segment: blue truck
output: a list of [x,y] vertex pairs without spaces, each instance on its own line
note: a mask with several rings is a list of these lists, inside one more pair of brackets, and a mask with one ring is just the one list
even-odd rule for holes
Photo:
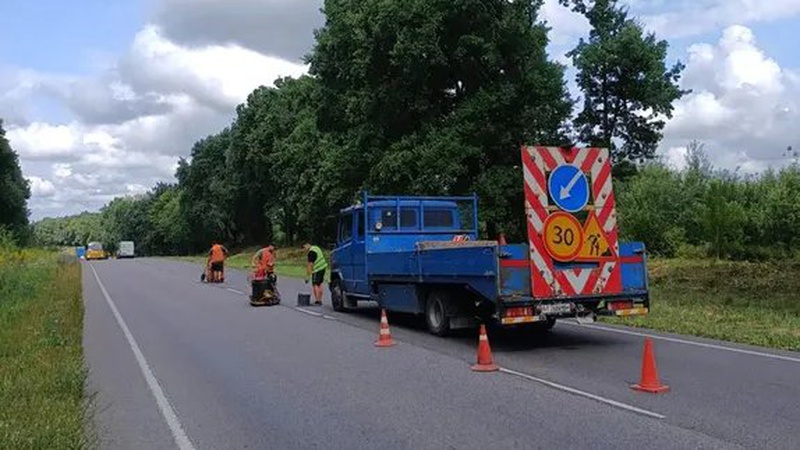
[[[599,247],[591,234],[592,220],[586,219],[587,234],[580,229],[572,230],[557,210],[550,215],[556,218],[537,230],[535,219],[530,220],[528,243],[508,244],[502,240],[479,240],[478,197],[377,196],[364,193],[360,201],[340,211],[338,218],[337,241],[331,256],[331,280],[329,286],[334,310],[345,311],[357,307],[359,302],[376,302],[385,310],[422,315],[431,333],[442,336],[457,328],[473,327],[480,323],[492,323],[507,327],[529,327],[546,330],[552,327],[557,319],[573,317],[582,322],[591,322],[599,315],[629,316],[647,314],[649,303],[645,248],[642,242],[622,242],[614,246]],[[570,234],[585,241],[585,245],[570,258],[560,254],[557,246],[570,244]],[[610,221],[614,216],[604,214],[600,191],[595,208],[588,208],[593,218],[599,215]],[[598,248],[605,253],[593,258],[589,253]],[[542,239],[550,240],[544,244],[551,250],[543,251]],[[531,215],[534,209],[528,201],[526,208]]]

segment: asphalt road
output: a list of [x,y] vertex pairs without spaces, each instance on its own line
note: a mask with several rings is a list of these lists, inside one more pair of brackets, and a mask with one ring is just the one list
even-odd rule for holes
[[400,315],[389,316],[395,347],[380,349],[372,345],[378,334],[379,311],[369,306],[345,315],[331,311],[327,297],[324,307],[295,308],[296,293],[309,290],[302,282],[281,278],[282,306],[253,308],[247,302],[248,285],[244,273],[229,271],[225,285],[200,284],[200,266],[152,258],[84,263],[83,279],[86,308],[84,343],[94,404],[94,423],[103,448],[125,449],[362,448],[464,449],[479,448],[726,448],[800,449],[800,355],[679,336],[646,333],[654,338],[659,374],[672,391],[661,395],[638,393],[627,387],[638,379],[645,331],[626,328],[560,323],[544,338],[495,332],[490,334],[494,359],[505,372],[475,373],[468,368],[475,360],[477,338],[474,331],[443,339],[429,335],[417,319]]

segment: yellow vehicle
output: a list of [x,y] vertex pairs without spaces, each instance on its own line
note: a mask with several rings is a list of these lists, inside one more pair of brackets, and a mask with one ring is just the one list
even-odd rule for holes
[[85,256],[86,260],[108,259],[108,254],[103,248],[102,244],[98,242],[90,242],[87,246],[87,248]]

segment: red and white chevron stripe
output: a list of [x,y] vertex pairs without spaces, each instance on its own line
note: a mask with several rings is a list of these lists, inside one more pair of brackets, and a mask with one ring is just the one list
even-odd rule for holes
[[550,213],[546,179],[546,175],[560,165],[572,165],[589,175],[594,209],[615,256],[619,254],[618,234],[616,224],[616,212],[608,150],[599,148],[566,148],[537,146],[533,147],[522,146],[522,160],[531,267],[531,279],[533,296],[537,298],[616,293],[621,292],[621,267],[615,259],[604,261],[595,268],[558,269],[545,249],[543,238],[544,223]]

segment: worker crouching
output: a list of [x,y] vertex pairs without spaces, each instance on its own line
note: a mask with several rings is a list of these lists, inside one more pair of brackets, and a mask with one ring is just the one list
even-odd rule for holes
[[277,290],[277,277],[275,273],[275,247],[271,244],[257,251],[253,257],[252,262],[254,269],[251,278],[251,305],[256,306],[272,306],[280,303],[280,296]]

